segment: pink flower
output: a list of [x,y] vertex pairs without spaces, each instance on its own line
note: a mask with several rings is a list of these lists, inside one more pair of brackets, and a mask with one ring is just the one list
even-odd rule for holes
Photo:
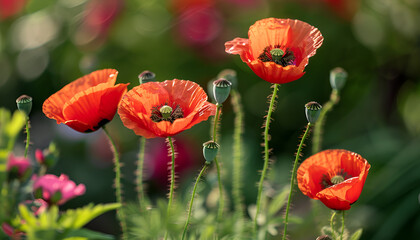
[[10,154],[8,159],[7,166],[7,170],[9,174],[9,179],[11,179],[16,178],[20,180],[25,180],[29,175],[30,170],[31,172],[31,163],[29,159],[24,157],[16,157],[12,154]]
[[48,174],[40,177],[34,177],[34,182],[33,187],[35,196],[41,198],[51,205],[52,204],[62,205],[69,200],[77,196],[83,195],[85,192],[85,188],[84,184],[80,184],[76,186],[74,182],[69,179],[67,175],[62,174],[58,177],[52,174]]
[[1,226],[4,233],[10,237],[11,237],[12,240],[20,240],[24,234],[24,233],[14,229],[12,226],[7,223],[3,222]]
[[31,210],[36,216],[46,211],[48,207],[48,203],[46,202],[42,199],[36,199],[34,200],[28,200],[23,203],[25,205],[29,208],[31,209]]
[[0,0],[0,21],[13,16],[22,11],[25,6],[27,1],[25,0]]

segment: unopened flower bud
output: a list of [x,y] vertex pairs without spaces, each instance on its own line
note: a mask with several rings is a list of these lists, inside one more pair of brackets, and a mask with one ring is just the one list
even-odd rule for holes
[[227,80],[223,78],[220,79],[213,82],[213,93],[217,103],[220,104],[222,104],[228,97],[229,96],[232,84],[232,83]]
[[18,109],[26,114],[26,116],[29,116],[30,113],[32,108],[32,97],[25,95],[21,95],[20,97],[16,99],[17,107]]
[[22,157],[16,157],[12,154],[10,154],[8,158],[7,164],[6,167],[8,174],[8,179],[11,180],[16,179],[22,182],[26,180],[30,175],[32,170],[32,166],[30,161],[28,158]]
[[335,90],[341,90],[344,86],[345,85],[348,74],[347,73],[343,68],[338,67],[333,69],[330,72],[330,81],[331,87]]
[[333,239],[329,236],[327,235],[323,235],[316,238],[318,239],[315,240],[331,240]]
[[317,120],[321,112],[322,107],[319,103],[312,101],[305,104],[305,112],[307,120],[309,123],[314,124]]
[[211,140],[212,141],[205,142],[203,145],[203,153],[205,160],[206,158],[206,163],[209,164],[216,158],[218,152],[219,146],[217,143]]
[[231,82],[233,87],[233,88],[237,87],[238,83],[237,82],[237,74],[235,70],[229,69],[225,69],[218,74],[217,79],[223,78]]
[[59,153],[58,152],[54,143],[51,143],[48,149],[46,149],[43,151],[39,149],[36,149],[35,154],[35,158],[38,163],[47,167],[48,168],[50,168],[55,165],[56,161],[57,163]]
[[139,83],[141,84],[149,82],[152,82],[156,80],[156,76],[155,73],[154,73],[150,71],[143,71],[140,75],[139,73],[138,79],[139,77]]

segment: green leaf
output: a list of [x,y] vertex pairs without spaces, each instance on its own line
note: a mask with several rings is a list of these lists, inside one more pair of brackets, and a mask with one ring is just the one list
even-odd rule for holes
[[290,188],[289,184],[288,186],[284,187],[280,193],[272,200],[269,206],[268,212],[269,216],[273,216],[274,215],[285,205],[286,201]]
[[6,124],[6,134],[11,138],[15,138],[19,133],[23,127],[26,123],[26,116],[23,112],[16,110],[18,111],[15,111],[10,122]]
[[64,213],[60,219],[60,226],[61,226],[67,229],[77,229],[82,227],[89,222],[98,216],[106,212],[119,208],[121,205],[117,203],[113,203],[111,204],[102,204],[96,205],[90,204],[82,208],[68,210]]
[[350,240],[359,240],[362,234],[363,230],[364,229],[359,228],[361,229],[359,229],[355,232],[353,234],[350,238]]
[[109,240],[114,240],[115,238],[111,235],[106,234],[89,230],[87,229],[76,229],[78,230],[73,230],[68,233],[63,240]]

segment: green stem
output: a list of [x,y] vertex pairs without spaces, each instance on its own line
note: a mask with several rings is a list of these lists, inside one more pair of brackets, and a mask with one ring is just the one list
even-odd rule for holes
[[344,239],[343,238],[345,226],[345,212],[343,209],[342,214],[342,225],[340,237],[340,240]]
[[[218,222],[220,222],[222,218],[223,214],[224,206],[223,187],[221,179],[221,172],[219,163],[217,158],[216,156],[214,160],[216,167],[218,180],[219,190],[219,205],[217,218]],[[222,105],[220,104],[216,104],[217,108],[216,109],[216,116],[214,117],[213,132],[213,141],[216,142],[217,142],[217,133],[218,123]]]
[[[116,145],[108,131],[104,125],[103,129],[110,142],[114,155],[115,173],[116,171],[115,179],[116,197],[117,203],[121,204],[123,203],[122,198],[121,175],[120,169],[121,167],[119,158],[119,154]],[[122,230],[122,239],[127,239],[126,237],[127,229],[127,225],[123,209],[121,208],[117,210],[117,215],[120,221],[121,226]]]
[[321,150],[322,146],[322,130],[325,123],[326,116],[328,112],[332,110],[333,106],[337,104],[339,101],[339,93],[337,90],[333,89],[332,93],[331,93],[329,101],[325,103],[319,116],[314,128],[313,135],[313,141],[312,154],[316,154],[317,153]]
[[143,171],[145,156],[145,150],[146,138],[142,137],[140,137],[139,152],[138,156],[137,169],[137,177],[136,181],[137,189],[137,193],[140,206],[141,209],[145,209],[145,203],[144,198],[145,200],[143,185]]
[[30,141],[30,130],[29,121],[29,117],[27,117],[26,122],[26,135],[27,133],[26,143],[24,155],[25,159],[26,158],[28,153]]
[[196,180],[193,190],[189,206],[188,214],[187,219],[185,224],[183,233],[182,238],[182,240],[184,240],[186,236],[187,231],[190,220],[195,195],[198,184],[200,180],[200,179],[207,168],[208,166],[208,164],[205,164],[199,174]]
[[257,235],[257,231],[258,225],[257,221],[261,206],[261,194],[262,196],[263,185],[268,167],[269,161],[269,127],[271,120],[271,115],[273,111],[275,101],[279,84],[274,84],[273,87],[273,91],[267,115],[265,124],[264,137],[264,164],[261,176],[258,187],[258,191],[256,207],[256,211],[254,221],[254,230]]
[[234,113],[235,113],[234,125],[233,142],[233,163],[232,192],[234,204],[234,208],[237,221],[236,229],[239,231],[237,231],[240,235],[242,232],[242,227],[243,209],[244,209],[242,196],[241,189],[241,184],[242,180],[241,176],[242,172],[242,139],[241,137],[243,133],[243,121],[244,117],[240,94],[234,88],[231,92],[231,101]]
[[336,239],[335,235],[334,224],[334,220],[336,213],[336,212],[334,209],[330,219],[330,223],[332,238],[335,239]]
[[299,145],[296,155],[294,163],[292,172],[290,189],[286,209],[284,224],[283,240],[285,240],[287,235],[288,218],[291,202],[292,195],[295,184],[295,181],[298,163],[299,161],[301,152],[304,145],[304,143],[309,133],[311,127],[311,123],[307,123],[306,129],[302,138]]
[[[168,137],[167,139],[169,143],[171,151],[171,179],[170,188],[169,199],[168,203],[166,221],[167,221],[170,215],[170,212],[173,199],[174,195],[175,181],[175,152],[173,142],[171,137]],[[166,240],[168,237],[168,231],[166,230],[164,238]]]

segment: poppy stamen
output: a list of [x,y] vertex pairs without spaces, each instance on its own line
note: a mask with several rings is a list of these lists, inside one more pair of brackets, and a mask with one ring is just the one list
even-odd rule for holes
[[295,58],[294,54],[290,49],[286,49],[286,51],[280,49],[280,45],[275,45],[274,48],[270,46],[266,47],[263,51],[258,58],[260,60],[263,62],[274,62],[284,67],[288,66],[289,65],[296,65],[295,62]]
[[151,119],[153,122],[168,121],[172,123],[177,119],[179,118],[183,118],[184,116],[183,112],[180,106],[178,104],[174,109],[165,103],[163,106],[156,106],[152,108]]

